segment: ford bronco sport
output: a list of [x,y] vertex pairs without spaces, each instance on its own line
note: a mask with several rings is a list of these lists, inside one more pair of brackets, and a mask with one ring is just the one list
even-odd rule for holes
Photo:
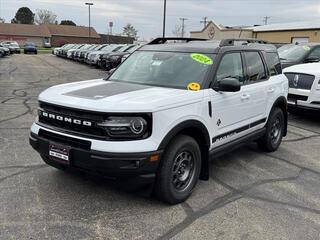
[[189,197],[199,178],[206,181],[209,176],[209,158],[237,148],[247,142],[256,141],[263,150],[270,152],[277,150],[287,131],[287,108],[288,80],[282,73],[280,61],[275,47],[255,40],[227,39],[220,42],[207,41],[196,39],[159,38],[144,46],[132,54],[106,79],[101,79],[70,83],[51,87],[40,94],[39,101],[38,120],[31,126],[30,143],[34,149],[38,151],[46,163],[60,169],[73,168],[114,176],[124,176],[141,175],[145,177],[155,177],[154,193],[159,199],[172,204],[182,202]]

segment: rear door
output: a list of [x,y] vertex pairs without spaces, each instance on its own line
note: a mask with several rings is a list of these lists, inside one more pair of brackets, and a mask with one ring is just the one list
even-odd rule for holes
[[275,89],[270,85],[268,73],[267,68],[264,62],[263,57],[261,52],[257,51],[247,51],[243,53],[247,72],[243,87],[243,91],[247,93],[250,100],[250,109],[248,112],[248,120],[246,123],[253,125],[257,124],[261,122],[264,123],[266,119],[266,115],[268,103],[268,97],[274,93]]

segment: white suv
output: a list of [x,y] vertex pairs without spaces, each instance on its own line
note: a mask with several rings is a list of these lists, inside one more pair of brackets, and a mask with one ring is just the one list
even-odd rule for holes
[[[142,47],[131,55],[106,79],[102,79],[70,83],[52,87],[41,93],[39,97],[39,119],[31,126],[30,143],[40,154],[45,162],[59,169],[72,168],[115,176],[124,176],[141,175],[145,177],[155,177],[155,193],[161,200],[173,204],[187,200],[199,178],[206,181],[209,176],[209,159],[213,156],[229,151],[251,141],[255,141],[266,151],[276,151],[287,131],[287,108],[288,80],[281,72],[281,66],[276,48],[272,45],[262,44],[253,40],[239,40],[230,39],[219,42],[185,39],[159,38]],[[182,40],[178,42],[168,43],[172,40]]]
[[298,108],[302,108],[316,110],[320,110],[320,63],[311,63],[307,64],[296,65],[285,69],[284,73],[287,77],[289,81],[289,86],[288,105],[291,109]]

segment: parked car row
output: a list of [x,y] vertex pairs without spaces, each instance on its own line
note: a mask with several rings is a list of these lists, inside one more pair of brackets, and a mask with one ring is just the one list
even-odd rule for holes
[[109,70],[115,68],[129,55],[140,47],[140,45],[130,44],[67,44],[61,47],[53,49],[52,53],[57,56],[88,64],[89,65],[97,66],[104,69]]
[[15,53],[20,53],[20,48],[17,42],[13,41],[2,41],[4,42],[0,42],[0,57],[8,56]]
[[28,54],[30,53],[37,54],[38,52],[37,48],[35,44],[31,42],[26,42],[24,46],[21,48],[17,42],[15,41],[3,41],[1,42],[0,43],[0,57],[2,57],[7,56],[11,54],[20,54],[22,49],[24,53],[24,54]]

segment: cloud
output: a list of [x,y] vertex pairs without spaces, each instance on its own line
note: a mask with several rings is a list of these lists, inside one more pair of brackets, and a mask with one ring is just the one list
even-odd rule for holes
[[[298,21],[310,20],[318,18],[320,11],[320,4],[319,0],[305,0],[301,1],[283,0],[188,0],[167,0],[167,32],[169,36],[178,22],[180,17],[186,17],[187,31],[198,30],[203,26],[200,22],[201,18],[205,16],[221,24],[230,26],[235,25],[247,25],[262,24],[263,16],[271,16],[270,23]],[[122,31],[122,27],[127,23],[133,24],[139,31],[139,36],[147,38],[161,35],[162,31],[163,0],[90,0],[95,4],[92,8],[92,24],[99,32],[104,33],[108,31],[107,26],[109,21],[114,21],[114,32],[119,33]],[[85,4],[88,0],[65,0],[61,1],[57,0],[1,0],[0,16],[9,21],[13,18],[17,9],[22,6],[28,6],[34,11],[41,8],[49,9],[58,15],[59,20],[66,19],[70,19],[81,25],[87,25],[88,21],[88,10]]]

